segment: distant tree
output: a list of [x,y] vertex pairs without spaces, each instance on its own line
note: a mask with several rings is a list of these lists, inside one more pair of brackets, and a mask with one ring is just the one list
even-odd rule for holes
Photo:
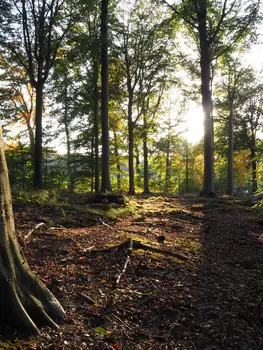
[[261,126],[263,114],[263,89],[262,85],[256,85],[252,83],[243,87],[244,95],[239,96],[239,108],[237,121],[236,125],[237,129],[237,136],[240,149],[247,147],[250,151],[250,157],[252,177],[252,192],[256,191],[258,187],[257,182],[257,132]]
[[247,79],[248,74],[248,70],[242,66],[239,58],[235,58],[229,53],[225,53],[220,61],[220,75],[221,77],[219,81],[216,85],[217,97],[214,102],[217,116],[217,122],[226,123],[228,136],[227,145],[227,193],[231,195],[233,192],[234,185],[233,180],[233,167],[234,159],[233,155],[234,147],[234,120],[237,113],[237,106],[239,95]]
[[109,74],[108,70],[109,66],[108,55],[108,14],[109,0],[102,0],[101,15],[101,114],[102,136],[102,168],[101,191],[104,192],[111,191],[110,172],[110,165],[109,130],[109,118],[108,111],[109,89]]
[[201,88],[202,104],[204,112],[204,180],[202,194],[205,196],[213,196],[214,192],[214,167],[213,144],[213,129],[212,106],[211,81],[211,65],[212,61],[219,57],[247,35],[255,23],[258,18],[258,14],[260,1],[256,0],[245,1],[227,0],[220,2],[201,0],[181,1],[172,5],[165,0],[162,0],[174,13],[176,17],[183,20],[187,29],[196,42],[200,56]]
[[[135,145],[134,131],[140,120],[150,114],[155,110],[155,115],[160,103],[160,99],[155,100],[155,96],[163,89],[164,81],[167,80],[167,86],[172,78],[172,72],[171,68],[175,63],[172,55],[173,51],[170,39],[171,35],[170,28],[163,25],[164,17],[160,14],[157,15],[153,10],[152,3],[148,2],[136,1],[132,6],[124,11],[115,30],[119,39],[116,45],[116,63],[119,73],[122,78],[121,82],[123,94],[120,99],[128,124],[128,142],[129,164],[129,194],[133,195],[135,191],[134,155]],[[147,173],[147,162],[146,149],[144,146],[146,175]],[[147,186],[145,183],[145,190],[148,191]],[[147,132],[147,126],[144,133]]]
[[42,123],[43,101],[43,92],[45,84],[49,76],[50,71],[54,64],[59,49],[63,41],[75,19],[74,15],[75,5],[73,2],[60,0],[47,0],[40,3],[34,0],[21,0],[14,2],[10,2],[12,7],[12,19],[9,33],[1,41],[2,46],[6,47],[12,53],[13,57],[26,71],[32,86],[36,92],[35,123],[35,141],[34,164],[34,186],[37,188],[42,188]]

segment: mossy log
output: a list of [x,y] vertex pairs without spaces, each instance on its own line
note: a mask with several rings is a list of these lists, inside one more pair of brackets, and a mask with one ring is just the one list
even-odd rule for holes
[[31,271],[21,251],[16,237],[10,188],[4,150],[4,146],[1,126],[0,129],[0,206],[1,210],[0,217],[0,325],[2,330],[8,326],[27,333],[39,333],[39,326],[46,325],[58,327],[56,323],[57,320],[64,318],[64,310],[57,300],[38,278]]

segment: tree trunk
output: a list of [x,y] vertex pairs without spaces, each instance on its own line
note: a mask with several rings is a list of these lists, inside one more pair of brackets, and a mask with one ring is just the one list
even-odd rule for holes
[[188,142],[186,139],[185,144],[185,164],[186,180],[186,193],[189,193],[189,155]]
[[108,105],[109,94],[108,79],[108,6],[109,0],[102,0],[101,19],[101,113],[102,135],[102,177],[101,192],[111,191],[110,174],[110,161],[109,138],[109,128]]
[[35,144],[34,135],[34,131],[30,123],[30,118],[28,118],[27,117],[26,122],[28,133],[30,145],[30,149],[32,165],[34,164],[34,152]]
[[144,125],[144,129],[143,142],[143,146],[144,164],[144,194],[148,194],[150,193],[149,186],[149,172],[148,155],[148,151],[147,134],[148,126],[145,114],[143,119]]
[[0,224],[0,311],[0,324],[2,327],[9,326],[28,333],[39,333],[38,326],[46,325],[58,327],[54,320],[64,318],[64,311],[60,304],[50,292],[40,281],[36,276],[32,274],[26,261],[20,250],[18,242],[16,238],[12,208],[12,202],[7,168],[4,151],[4,147],[1,127],[0,130],[0,205],[1,209]]
[[118,145],[116,132],[114,129],[113,133],[114,135],[114,153],[116,161],[117,175],[117,187],[118,191],[121,191],[121,171],[120,158],[118,149]]
[[230,101],[230,112],[229,116],[228,133],[228,162],[227,181],[227,193],[230,195],[234,194],[233,193],[233,120],[234,116],[233,107],[233,103],[234,102]]
[[145,131],[143,143],[144,161],[144,194],[148,194],[150,193],[149,186],[149,172],[148,155],[148,151],[147,136],[147,132]]
[[93,66],[93,98],[94,120],[94,140],[95,162],[95,192],[98,193],[100,189],[100,177],[99,156],[99,102],[98,81],[98,64],[97,59],[94,59]]
[[39,82],[36,86],[36,106],[35,121],[36,125],[35,132],[35,141],[34,164],[34,187],[38,189],[42,189],[43,187],[42,175],[43,175],[42,163],[43,159],[42,142],[42,123],[43,101],[43,84]]
[[256,136],[253,132],[252,134],[252,146],[250,150],[251,159],[252,175],[252,193],[256,192],[257,190],[257,169],[256,152]]
[[92,193],[94,190],[94,178],[95,174],[94,170],[95,166],[94,161],[94,135],[92,135],[91,140],[91,182],[90,189]]
[[63,120],[65,129],[66,140],[67,156],[67,173],[69,181],[68,190],[72,191],[72,193],[74,189],[74,185],[73,174],[71,168],[71,160],[72,162],[71,155],[71,149],[70,134],[68,116],[68,92],[67,75],[65,78],[66,83],[65,86],[65,103],[64,116]]
[[214,170],[213,147],[213,131],[212,108],[212,100],[210,87],[211,63],[211,47],[208,41],[207,34],[206,7],[205,9],[200,9],[198,16],[198,25],[200,44],[200,56],[201,78],[201,83],[202,105],[204,113],[204,177],[202,193],[201,194],[205,196],[214,196]]
[[132,108],[133,94],[129,94],[128,111],[128,132],[129,148],[128,146],[129,152],[129,195],[134,195],[135,193],[134,180],[134,124],[132,120]]
[[170,120],[170,116],[169,117],[168,133],[167,138],[166,157],[166,161],[165,178],[165,187],[164,191],[167,192],[169,192],[170,180],[171,166],[170,161],[170,146],[171,136],[171,132],[170,128],[171,128]]

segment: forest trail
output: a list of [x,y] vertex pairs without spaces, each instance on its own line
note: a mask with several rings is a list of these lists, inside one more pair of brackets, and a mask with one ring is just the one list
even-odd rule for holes
[[[102,215],[97,224],[86,227],[62,227],[50,229],[44,227],[41,232],[32,233],[24,249],[25,254],[31,267],[49,287],[62,304],[67,313],[67,318],[59,330],[43,329],[42,334],[28,349],[174,349],[263,349],[263,217],[258,209],[242,206],[240,201],[221,199],[144,197],[136,197],[132,202],[134,209],[132,214],[107,221]],[[123,242],[129,238],[134,239],[152,247],[180,254],[187,259],[182,259],[150,251],[139,249],[132,252],[130,261],[116,289],[115,281],[123,269],[127,257],[125,252],[114,249],[96,254],[91,251],[113,246]],[[16,219],[19,236],[24,236],[37,222],[32,210],[23,208],[16,208]],[[15,343],[10,344],[9,349],[17,349]],[[160,236],[166,236],[162,244]],[[38,208],[40,217],[42,208]]]

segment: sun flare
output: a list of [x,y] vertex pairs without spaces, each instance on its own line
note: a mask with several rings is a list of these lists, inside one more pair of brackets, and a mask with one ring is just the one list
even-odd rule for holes
[[203,116],[203,112],[202,107],[195,102],[191,101],[193,102],[189,102],[189,106],[187,111],[185,115],[185,126],[187,130],[185,133],[185,136],[189,142],[194,144],[201,140],[204,134]]

